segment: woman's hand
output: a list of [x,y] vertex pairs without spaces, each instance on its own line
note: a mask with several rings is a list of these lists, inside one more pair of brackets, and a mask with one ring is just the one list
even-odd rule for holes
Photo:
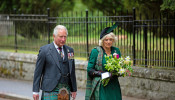
[[91,69],[88,73],[88,75],[92,78],[97,77],[101,77],[101,75],[102,71],[96,71],[95,69]]

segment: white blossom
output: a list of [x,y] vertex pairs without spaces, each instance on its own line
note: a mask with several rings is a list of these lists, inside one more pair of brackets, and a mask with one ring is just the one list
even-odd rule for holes
[[126,61],[130,61],[130,57],[128,55],[125,59]]
[[125,71],[126,70],[122,68],[120,68],[119,72],[121,76]]

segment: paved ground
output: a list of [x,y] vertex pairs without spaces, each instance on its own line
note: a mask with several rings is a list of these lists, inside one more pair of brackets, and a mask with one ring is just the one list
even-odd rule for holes
[[[30,81],[26,81],[18,80],[10,79],[0,78],[0,100],[33,100],[32,97],[32,82]],[[79,89],[78,88],[76,100],[84,100],[85,92],[85,90]],[[123,96],[123,100],[146,100],[144,99],[135,99],[137,98]]]

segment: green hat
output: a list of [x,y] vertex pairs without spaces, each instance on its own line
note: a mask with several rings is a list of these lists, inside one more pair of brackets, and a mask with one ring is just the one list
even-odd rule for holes
[[118,26],[118,22],[117,22],[111,27],[107,27],[103,30],[102,31],[100,35],[100,39],[104,38],[103,37],[111,32],[113,32],[113,28],[114,29]]

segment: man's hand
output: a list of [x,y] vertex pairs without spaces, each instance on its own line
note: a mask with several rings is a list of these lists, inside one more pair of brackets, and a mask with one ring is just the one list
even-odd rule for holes
[[39,100],[39,94],[33,94],[33,99],[35,100]]
[[72,95],[73,100],[75,100],[77,93],[75,92],[71,92],[71,97]]

